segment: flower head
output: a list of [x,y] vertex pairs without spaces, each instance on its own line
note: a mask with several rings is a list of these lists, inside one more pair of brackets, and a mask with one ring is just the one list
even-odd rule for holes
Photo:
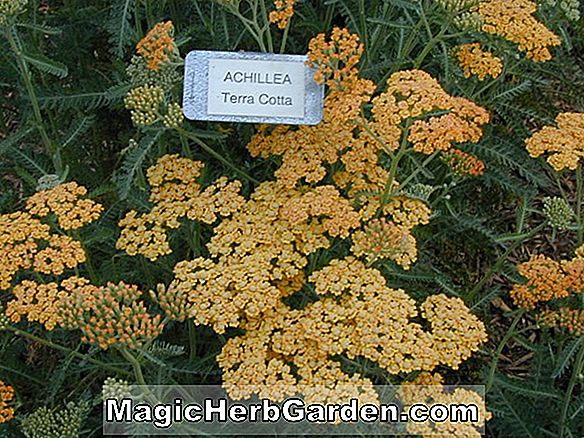
[[294,13],[294,7],[297,0],[274,0],[275,10],[270,12],[269,17],[270,22],[277,25],[281,29],[285,29]]
[[480,43],[471,43],[469,44],[463,44],[456,49],[456,57],[464,73],[467,78],[473,75],[478,76],[479,80],[484,80],[487,75],[496,78],[501,74],[503,65],[501,59],[493,55],[489,52],[482,50]]
[[176,48],[173,36],[174,28],[171,21],[161,22],[155,25],[141,41],[137,44],[136,48],[137,52],[145,58],[148,64],[148,68],[152,70],[159,70],[161,66],[169,60],[169,56],[175,52]]
[[499,35],[512,42],[518,44],[519,50],[526,52],[526,56],[535,61],[546,61],[551,59],[550,47],[560,45],[561,40],[543,24],[532,15],[537,9],[537,4],[530,0],[481,0],[478,5],[478,12],[482,17],[484,21],[482,29],[486,33]]
[[547,126],[532,135],[526,142],[526,148],[530,155],[535,158],[548,153],[547,161],[557,172],[566,169],[575,170],[581,161],[584,161],[584,113],[561,113],[556,118],[557,127]]
[[4,423],[10,421],[14,416],[14,407],[10,406],[12,401],[14,397],[14,390],[11,386],[6,384],[4,381],[0,380],[0,423]]

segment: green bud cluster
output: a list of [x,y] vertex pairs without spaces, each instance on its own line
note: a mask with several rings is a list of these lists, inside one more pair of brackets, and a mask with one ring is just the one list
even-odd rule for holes
[[17,15],[23,12],[29,0],[0,0],[0,25],[6,24],[9,18]]
[[434,187],[429,185],[418,183],[419,184],[414,184],[406,189],[406,194],[410,197],[417,198],[427,202],[432,193],[435,189]]
[[161,87],[165,92],[169,91],[175,84],[181,82],[182,78],[179,72],[176,71],[176,67],[170,63],[163,63],[158,70],[152,70],[147,67],[147,61],[141,56],[134,55],[132,58],[129,66],[127,67],[126,72],[129,77],[131,82],[134,87],[144,86],[145,85]]
[[568,20],[576,22],[580,19],[580,0],[544,0],[544,4],[547,6],[554,7],[559,6],[565,16]]
[[479,1],[477,0],[437,0],[437,3],[443,8],[449,12],[456,14],[467,11],[474,7],[478,5]]
[[547,197],[543,199],[544,208],[543,206],[543,213],[553,227],[559,230],[563,230],[568,229],[574,216],[574,213],[570,206],[563,198],[555,197]]
[[57,186],[62,183],[61,179],[59,175],[53,174],[47,174],[49,175],[44,175],[38,179],[36,189],[37,192],[51,189]]
[[176,128],[180,126],[184,120],[184,116],[181,108],[178,103],[172,103],[167,106],[166,111],[167,111],[162,120],[165,127],[170,128]]
[[106,399],[113,399],[120,400],[124,398],[129,398],[131,395],[129,387],[129,383],[125,380],[109,377],[105,379],[102,388],[102,398],[105,402]]
[[479,31],[482,29],[484,22],[483,17],[477,12],[463,12],[453,20],[455,25],[462,30],[467,31]]
[[158,120],[159,114],[158,110],[164,98],[164,92],[162,88],[158,86],[154,86],[144,85],[133,89],[128,93],[124,100],[126,109],[131,110],[131,114],[132,122],[137,126],[147,126],[152,124]]
[[89,409],[87,403],[77,403],[69,402],[65,408],[58,411],[50,410],[45,407],[39,408],[25,418],[21,423],[21,430],[27,438],[78,438],[82,423]]
[[6,316],[4,307],[1,303],[0,306],[0,330],[6,330],[10,325],[10,319]]

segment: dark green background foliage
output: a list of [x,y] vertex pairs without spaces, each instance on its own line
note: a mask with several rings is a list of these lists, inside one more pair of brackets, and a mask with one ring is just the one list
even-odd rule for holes
[[[559,194],[555,184],[556,177],[543,162],[529,158],[522,141],[535,129],[550,123],[560,111],[584,112],[584,20],[572,24],[551,7],[541,19],[563,39],[550,62],[535,64],[523,58],[509,43],[481,34],[462,33],[450,23],[436,1],[426,0],[308,0],[298,2],[285,52],[305,54],[311,37],[340,25],[358,33],[365,47],[360,73],[382,87],[390,74],[403,69],[422,68],[435,76],[449,93],[466,97],[488,109],[493,119],[480,143],[462,147],[485,161],[487,170],[482,177],[455,180],[439,160],[419,173],[418,181],[439,187],[429,200],[434,215],[429,225],[416,229],[420,260],[407,272],[390,263],[377,265],[395,287],[403,287],[417,300],[437,291],[461,298],[488,326],[490,341],[458,371],[442,370],[449,384],[487,384],[488,408],[495,414],[488,426],[488,436],[521,437],[584,437],[584,397],[582,377],[574,376],[577,353],[584,350],[584,339],[538,329],[530,315],[516,311],[508,296],[511,283],[520,280],[514,265],[538,251],[557,258],[571,253],[576,233],[557,234],[543,224],[541,198]],[[64,180],[74,180],[89,188],[90,196],[105,205],[105,213],[82,233],[94,272],[87,273],[96,284],[123,280],[148,290],[171,280],[173,266],[180,260],[202,254],[212,228],[200,225],[183,226],[171,240],[174,253],[153,263],[141,257],[130,257],[115,248],[119,220],[128,209],[147,210],[149,197],[144,171],[165,153],[177,153],[207,162],[203,183],[222,175],[242,179],[236,168],[260,181],[271,179],[279,161],[252,158],[244,147],[255,130],[252,125],[187,122],[184,127],[229,161],[224,163],[204,149],[183,142],[163,129],[143,129],[137,146],[128,149],[129,139],[138,138],[122,99],[130,86],[125,71],[138,41],[158,22],[172,19],[181,56],[193,49],[258,51],[257,44],[238,19],[210,0],[31,0],[27,10],[0,40],[0,213],[20,210],[42,175],[57,174]],[[103,352],[81,343],[77,333],[56,330],[48,332],[30,323],[27,337],[18,337],[11,331],[0,332],[0,378],[16,389],[20,418],[40,406],[61,407],[64,401],[87,401],[93,410],[83,425],[81,437],[100,437],[99,395],[104,378],[112,375],[132,380],[131,368],[117,352]],[[153,383],[218,383],[222,378],[214,357],[226,340],[209,329],[176,323],[166,328],[162,339],[185,350],[182,354],[146,353],[143,365],[146,381]],[[464,77],[451,53],[455,45],[476,40],[497,48],[505,63],[505,72],[499,79],[482,82]],[[397,383],[407,376],[387,376],[372,363],[346,363],[347,369],[363,372],[377,383]],[[30,69],[30,85],[26,81],[9,40],[16,44]],[[29,88],[36,96],[44,130],[51,142],[50,148],[43,142]],[[0,427],[1,436],[20,437],[19,419]],[[314,270],[335,256],[334,250],[312,257]],[[411,160],[400,171],[407,175],[421,163]],[[580,378],[570,398],[564,397],[571,380]],[[257,184],[243,178],[245,195]],[[558,176],[569,187],[574,187],[570,174]],[[179,84],[173,91],[179,99],[182,92]]]

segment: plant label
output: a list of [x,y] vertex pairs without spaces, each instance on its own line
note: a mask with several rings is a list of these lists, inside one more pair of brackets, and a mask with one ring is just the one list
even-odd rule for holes
[[307,55],[287,55],[241,52],[192,51],[186,56],[185,67],[183,109],[185,116],[192,120],[307,125],[319,124],[323,116],[324,86],[316,83],[314,79],[315,70],[306,65]]

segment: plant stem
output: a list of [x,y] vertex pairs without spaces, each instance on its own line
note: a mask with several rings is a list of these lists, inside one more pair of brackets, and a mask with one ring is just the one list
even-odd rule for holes
[[45,129],[38,99],[32,82],[30,70],[26,61],[23,56],[22,47],[19,40],[16,27],[13,25],[5,29],[5,36],[8,41],[9,45],[15,56],[19,70],[27,92],[28,97],[32,106],[35,122],[43,143],[52,160],[56,173],[61,174],[62,170],[62,163],[59,148],[54,146],[49,137]]
[[125,347],[121,347],[117,349],[127,361],[132,365],[137,383],[140,385],[146,385],[143,375],[140,363],[138,361]]
[[466,298],[471,301],[481,289],[502,266],[509,254],[521,245],[527,239],[531,237],[536,234],[543,229],[546,225],[544,222],[536,227],[530,232],[524,235],[524,239],[520,239],[516,241],[500,256],[483,277],[473,288],[468,294]]
[[291,19],[290,19],[287,24],[284,30],[281,44],[279,53],[282,54],[285,52],[286,45],[290,27]]
[[563,438],[565,436],[566,424],[566,420],[573,392],[575,388],[577,381],[582,378],[582,374],[584,371],[584,345],[582,345],[574,362],[574,366],[570,380],[563,403],[560,421],[560,429],[559,438]]
[[272,37],[270,29],[270,23],[269,18],[265,4],[265,0],[259,0],[261,6],[262,14],[264,21],[265,25],[262,29],[262,37],[264,33],[267,34],[267,41],[268,51],[271,53],[275,52],[274,51]]
[[395,178],[397,173],[397,169],[400,161],[407,152],[409,130],[412,123],[411,119],[408,119],[402,135],[403,135],[400,147],[396,155],[392,160],[390,168],[387,182],[381,200],[381,209],[385,206],[389,200],[389,196],[391,192]]
[[514,332],[517,325],[525,313],[525,309],[520,309],[514,319],[509,329],[501,341],[494,354],[494,355],[486,384],[486,391],[488,392],[491,388],[493,384],[495,374],[497,367],[499,357],[503,349],[507,343],[515,333]]
[[39,337],[37,336],[14,327],[9,327],[6,329],[12,331],[15,335],[24,337],[49,347],[57,350],[62,351],[99,366],[104,369],[110,370],[119,374],[128,375],[129,373],[125,370],[113,366],[104,362],[95,359],[64,346]]
[[188,327],[189,347],[189,357],[192,362],[196,359],[197,351],[197,338],[196,327],[192,319],[187,320]]
[[195,135],[188,131],[182,128],[175,128],[179,133],[190,139],[196,143],[204,150],[222,163],[226,166],[230,168],[249,181],[259,185],[260,182],[243,171],[236,166],[224,157],[211,148],[211,147],[201,140]]
[[405,180],[401,182],[401,187],[406,187],[411,180],[416,177],[418,173],[422,172],[427,165],[439,154],[439,151],[436,151],[430,155],[408,176]]

